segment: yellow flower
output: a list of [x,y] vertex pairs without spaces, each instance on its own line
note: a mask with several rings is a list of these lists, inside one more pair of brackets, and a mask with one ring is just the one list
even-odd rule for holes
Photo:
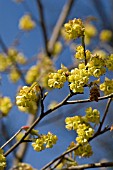
[[28,31],[32,30],[35,26],[36,25],[34,21],[32,19],[30,15],[25,15],[20,19],[19,23],[19,27],[21,30]]
[[100,34],[100,40],[104,42],[107,42],[111,40],[112,36],[113,36],[112,31],[108,30],[102,30]]
[[73,20],[69,20],[69,22],[64,25],[65,29],[65,31],[68,35],[69,39],[75,39],[84,35],[84,33],[85,29],[81,19],[78,19],[74,18]]
[[11,101],[9,97],[1,97],[0,100],[0,111],[1,111],[3,116],[7,116],[12,107],[12,105]]

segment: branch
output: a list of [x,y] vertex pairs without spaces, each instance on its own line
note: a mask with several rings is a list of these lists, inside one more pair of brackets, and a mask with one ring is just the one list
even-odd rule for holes
[[25,137],[29,136],[28,135],[31,131],[40,121],[41,120],[46,116],[58,108],[64,105],[65,105],[66,101],[71,97],[74,95],[71,93],[67,96],[66,97],[66,98],[52,109],[47,110],[46,112],[42,114],[42,112],[40,115],[32,124],[28,130],[26,132],[23,137],[12,146],[9,150],[4,153],[5,158],[7,155],[8,155],[16,148],[24,141]]
[[68,168],[64,168],[61,170],[80,170],[92,168],[103,167],[113,167],[113,162],[104,162],[100,163],[94,163],[81,165],[75,166]]
[[[12,61],[12,63],[16,68],[17,72],[19,73],[24,84],[26,84],[26,83],[23,73],[22,73],[20,68],[18,64],[16,62]],[[1,36],[0,37],[0,44],[5,54],[8,55],[8,49],[3,40]]]
[[[66,101],[66,105],[69,104],[73,104],[80,103],[93,102],[89,100],[91,99],[84,99],[82,100],[76,100],[70,101]],[[103,96],[98,98],[98,100],[102,100],[110,98],[112,99],[113,95],[113,93],[110,94],[105,96]]]
[[[76,146],[66,151],[56,158],[43,167],[41,170],[45,170],[49,167],[54,163],[60,159],[61,159],[67,154],[68,154],[73,151],[77,149],[79,149],[77,148],[81,146],[82,145],[78,144]],[[109,126],[108,128],[107,126],[105,129],[98,133],[94,133],[96,134],[91,138],[87,141],[89,142],[92,141],[94,138],[110,130]]]
[[99,132],[102,128],[102,126],[104,122],[107,115],[110,104],[112,100],[112,98],[109,98],[106,106],[104,115],[102,121],[100,122],[100,126],[99,126],[98,130]]
[[47,32],[45,22],[43,10],[42,2],[40,0],[36,0],[38,6],[40,19],[40,23],[42,28],[42,31],[44,39],[45,49],[48,56],[50,56],[50,53],[48,51],[48,45]]
[[68,16],[72,6],[75,1],[73,0],[68,0],[68,1],[64,6],[57,22],[55,27],[54,28],[53,32],[49,41],[48,48],[49,52],[52,53],[54,46],[59,36],[61,28],[67,18],[67,16]]
[[82,38],[82,46],[84,50],[84,54],[85,62],[85,67],[87,64],[86,54],[85,43],[85,35],[83,35]]

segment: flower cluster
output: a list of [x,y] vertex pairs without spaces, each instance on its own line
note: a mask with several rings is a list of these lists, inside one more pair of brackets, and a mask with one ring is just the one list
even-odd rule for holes
[[52,53],[53,56],[58,56],[60,53],[62,49],[62,43],[59,41],[57,41],[54,46]]
[[76,156],[85,157],[90,157],[93,153],[91,145],[88,143],[84,143],[86,144],[79,146],[81,147],[77,147],[79,148],[75,150],[74,153]]
[[93,136],[94,132],[94,130],[91,126],[90,123],[93,123],[98,124],[100,121],[100,112],[96,109],[92,110],[92,108],[90,107],[86,109],[86,115],[84,116],[80,116],[68,117],[65,119],[66,127],[69,130],[75,130],[77,132],[78,136],[76,137],[76,141],[80,144],[82,144],[87,143],[89,138]]
[[57,136],[53,134],[50,132],[49,131],[47,135],[42,135],[37,139],[36,140],[36,141],[32,143],[32,145],[34,149],[35,150],[39,152],[40,151],[44,150],[46,148],[52,148],[55,143],[56,145],[56,141],[58,140]]
[[105,59],[102,58],[98,55],[94,55],[90,58],[89,62],[88,62],[86,67],[88,68],[88,72],[90,76],[99,77],[105,73],[106,72],[105,65]]
[[14,83],[18,81],[20,79],[21,75],[19,71],[16,67],[16,63],[19,64],[23,65],[24,64],[26,63],[26,59],[24,55],[20,52],[19,52],[14,48],[9,48],[7,54],[4,53],[0,53],[0,70],[1,72],[6,71],[8,70],[9,74],[9,76],[10,80]]
[[18,164],[12,167],[12,170],[37,170],[35,169],[30,165],[26,163],[20,162]]
[[6,159],[3,154],[3,150],[0,148],[0,170],[4,170],[4,169],[6,166]]
[[61,69],[60,69],[56,72],[55,73],[51,73],[49,74],[49,78],[48,83],[49,87],[58,88],[62,88],[67,79],[68,74],[69,72],[67,68],[65,66],[61,65]]
[[82,144],[88,142],[88,139],[93,136],[94,132],[94,129],[89,125],[91,124],[84,123],[83,124],[79,124],[77,130],[76,131],[78,135],[76,138],[76,141],[80,144]]
[[38,98],[36,89],[37,83],[35,82],[31,87],[25,86],[22,87],[19,91],[16,98],[16,104],[21,111],[30,113],[35,114],[37,109],[37,102]]
[[19,22],[19,27],[21,30],[28,31],[33,30],[31,29],[35,28],[36,25],[34,21],[32,20],[31,15],[27,15],[29,14],[22,16],[22,17]]
[[43,54],[40,54],[38,63],[30,68],[26,74],[26,78],[25,78],[27,83],[30,84],[31,84],[35,81],[38,81],[42,88],[43,87],[48,88],[48,75],[55,70],[53,65],[52,60]]
[[12,107],[12,103],[9,97],[0,97],[0,111],[2,114],[2,116],[7,116]]
[[8,62],[6,57],[4,53],[0,53],[0,72],[2,72],[6,70],[8,66]]
[[106,67],[111,71],[113,71],[113,54],[112,54],[109,56],[108,57],[106,61]]
[[72,117],[67,117],[65,120],[66,125],[66,129],[71,130],[77,130],[79,124],[83,123],[84,121],[84,119],[80,116],[76,116]]
[[[75,59],[76,58],[81,60],[85,59],[84,53],[84,49],[83,46],[78,46],[76,49]],[[91,52],[88,50],[85,51],[86,55],[86,59],[88,60],[91,56]]]
[[104,92],[105,95],[109,95],[109,94],[113,93],[113,79],[111,80],[106,77],[105,76],[105,80],[104,83],[100,84],[100,90]]
[[84,64],[79,64],[79,68],[74,68],[76,69],[71,70],[69,77],[68,75],[68,80],[70,84],[71,85],[69,85],[71,90],[75,93],[82,93],[84,91],[84,87],[88,82],[89,78],[88,69],[87,71]]
[[100,112],[96,109],[94,109],[94,110],[90,107],[86,109],[86,116],[85,117],[88,122],[90,122],[98,124],[100,121]]
[[13,48],[9,48],[8,51],[7,57],[10,64],[13,64],[11,63],[15,62],[19,64],[23,64],[22,65],[26,63],[26,59],[23,53],[18,51],[17,49]]
[[108,30],[102,30],[100,34],[100,40],[103,42],[107,42],[111,40],[112,36],[113,36],[112,31]]
[[76,139],[77,142],[81,144],[84,143],[86,143],[87,142],[89,138],[93,136],[94,132],[93,128],[91,127],[89,123],[85,123],[85,121],[84,117],[79,116],[76,116],[72,117],[68,117],[65,119],[66,125],[67,123],[66,128],[69,130],[76,130],[76,131],[78,135]]
[[20,79],[21,75],[19,71],[14,67],[12,65],[9,75],[9,79],[14,83],[15,83]]
[[64,25],[66,33],[68,34],[69,39],[75,39],[79,37],[84,35],[84,33],[85,29],[81,19],[76,19],[76,18],[72,20],[68,20],[70,21]]

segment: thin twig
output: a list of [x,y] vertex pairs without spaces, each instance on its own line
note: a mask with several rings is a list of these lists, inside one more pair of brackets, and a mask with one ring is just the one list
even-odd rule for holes
[[[77,145],[72,148],[66,151],[56,158],[43,167],[41,170],[45,170],[49,167],[54,163],[65,156],[67,154],[77,149],[78,149],[78,147],[82,146],[79,144],[75,144]],[[95,134],[97,135],[95,135],[88,140],[88,142],[89,142],[95,138],[96,137],[110,130],[109,126],[108,128],[107,126],[105,129],[98,133]]]
[[84,54],[85,62],[85,67],[87,64],[86,54],[85,43],[85,35],[83,35],[82,38],[82,46],[84,50]]
[[100,127],[99,125],[98,131],[101,131],[102,127],[103,124],[107,115],[110,104],[112,100],[112,98],[109,98],[106,106],[103,118],[101,122],[100,123]]
[[[84,103],[89,102],[93,102],[89,99],[85,99],[81,100],[76,100],[70,101],[66,101],[65,105],[70,104]],[[103,96],[98,98],[98,100],[102,100],[110,98],[112,99],[113,95],[113,93],[112,93],[109,95]],[[94,100],[94,102],[95,102],[95,101]]]
[[40,0],[36,0],[38,6],[40,18],[40,22],[42,29],[44,40],[45,46],[45,50],[47,55],[50,56],[50,53],[48,51],[48,43],[47,32],[45,22],[44,15],[42,2]]
[[105,167],[113,167],[113,162],[104,162],[100,163],[101,162],[97,163],[94,163],[81,165],[75,166],[68,168],[64,168],[61,170],[80,170],[92,168]]
[[[16,62],[12,61],[12,63],[15,67],[17,71],[21,77],[21,78],[23,82],[23,83],[27,85],[23,74],[21,71],[20,67],[19,66]],[[8,55],[8,49],[1,36],[0,37],[0,44],[5,54]]]
[[23,129],[19,129],[7,142],[0,147],[2,149],[14,139],[22,130]]
[[51,113],[58,108],[64,105],[67,100],[71,97],[72,97],[73,94],[68,94],[70,95],[66,96],[66,98],[52,109],[47,110],[45,113],[41,114],[40,115],[32,124],[28,130],[26,132],[23,137],[12,146],[9,150],[4,153],[4,156],[6,156],[10,154],[10,153],[22,143],[26,136],[28,136],[28,135],[31,131],[40,121],[41,120],[46,116]]

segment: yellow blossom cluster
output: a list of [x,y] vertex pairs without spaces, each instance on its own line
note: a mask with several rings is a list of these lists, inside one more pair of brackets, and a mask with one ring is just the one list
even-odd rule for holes
[[90,107],[86,109],[86,114],[85,118],[87,122],[91,122],[97,124],[99,124],[100,120],[100,112],[96,109],[94,109],[94,110]]
[[30,165],[26,163],[20,162],[18,164],[12,167],[12,169],[17,170],[37,170],[35,169]]
[[85,65],[83,64],[79,64],[79,68],[72,69],[69,76],[68,75],[68,80],[70,84],[69,85],[71,90],[75,93],[83,93],[84,89],[84,86],[88,83],[89,77],[88,70],[85,69]]
[[105,96],[106,95],[113,93],[113,78],[111,81],[109,78],[105,77],[105,79],[104,83],[100,84],[100,90],[104,92]]
[[36,140],[36,141],[32,143],[32,145],[35,151],[36,150],[38,152],[43,150],[47,148],[52,148],[55,143],[56,145],[57,140],[58,140],[57,136],[53,134],[50,132],[49,131],[47,135],[42,135],[37,139]]
[[[81,60],[85,59],[84,53],[84,49],[83,46],[78,46],[76,49],[75,59],[76,58]],[[90,59],[91,55],[91,52],[88,50],[85,51],[86,55],[86,58],[87,60]]]
[[91,123],[93,123],[98,124],[100,121],[100,112],[96,109],[92,110],[92,108],[90,107],[86,109],[86,115],[84,116],[78,116],[68,117],[65,119],[66,127],[69,130],[75,130],[77,132],[78,136],[76,138],[77,143],[81,144],[88,143],[89,138],[93,136],[94,134],[94,130],[90,124]]
[[0,170],[4,170],[6,166],[6,159],[4,155],[3,156],[3,151],[0,147]]
[[27,14],[23,16],[22,17],[19,22],[19,27],[20,29],[25,31],[29,31],[35,28],[36,24],[35,23],[32,19],[31,15]]
[[76,150],[75,149],[74,153],[76,156],[84,157],[88,157],[92,156],[93,153],[91,145],[88,143],[85,144],[81,146]]
[[88,68],[88,72],[90,76],[99,77],[105,73],[106,72],[105,63],[105,59],[103,59],[98,55],[94,55],[90,58],[89,62],[88,62],[86,67]]
[[38,98],[36,88],[37,84],[35,81],[35,83],[30,86],[31,87],[25,86],[23,86],[19,91],[16,97],[16,104],[18,107],[18,109],[24,112],[29,112],[27,113],[35,114],[37,110],[37,102]]
[[113,35],[113,34],[111,30],[102,30],[100,33],[100,39],[102,42],[106,42],[110,41]]
[[69,20],[69,22],[65,24],[64,25],[65,30],[70,40],[71,39],[75,39],[84,35],[85,28],[84,27],[83,23],[81,19],[76,19],[76,18],[72,20]]
[[67,68],[65,66],[61,65],[61,69],[60,69],[56,72],[55,73],[51,73],[49,74],[49,78],[48,83],[49,87],[58,88],[62,88],[67,79],[68,73],[69,72]]
[[23,54],[15,49],[16,48],[11,47],[10,49],[9,47],[7,54],[3,53],[0,53],[0,70],[1,72],[8,71],[9,75],[9,79],[14,83],[15,83],[20,79],[21,75],[17,67],[16,68],[16,64],[18,64],[22,65],[26,63],[26,59],[24,55],[25,54]]
[[42,88],[43,87],[48,88],[48,78],[49,80],[48,76],[52,71],[53,73],[55,69],[53,65],[52,60],[43,54],[40,54],[39,58],[40,56],[39,60],[36,65],[33,66],[27,71],[26,76],[25,78],[27,83],[30,84],[31,84],[35,81],[38,81]]
[[111,54],[111,55],[107,57],[106,64],[106,68],[107,66],[108,70],[113,71],[113,54]]
[[6,97],[0,97],[0,111],[2,114],[2,116],[7,116],[12,107],[12,103],[10,99],[11,98],[4,96]]

